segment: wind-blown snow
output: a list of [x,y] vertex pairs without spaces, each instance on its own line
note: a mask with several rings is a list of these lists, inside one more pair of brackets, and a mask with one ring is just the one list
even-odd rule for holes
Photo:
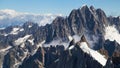
[[68,36],[69,41],[72,41],[74,38],[75,42],[76,42],[80,41],[81,37],[78,35],[74,35],[72,36]]
[[90,57],[92,57],[102,65],[105,66],[107,61],[103,55],[102,55],[98,52],[89,48],[86,42],[81,42],[80,44],[80,48],[85,52],[90,55],[92,56]]
[[108,40],[113,41],[116,40],[120,45],[120,35],[116,28],[114,27],[116,26],[107,26],[105,29],[105,40],[110,39]]
[[98,44],[99,37],[94,35],[90,35],[86,33],[85,35],[85,39],[86,37],[88,44],[89,42],[90,48],[93,48],[96,44],[97,42]]
[[15,40],[15,44],[18,45],[19,45],[25,42],[31,35],[27,35],[21,38],[17,38],[19,39]]
[[14,10],[8,9],[4,9],[6,10],[0,10],[0,28],[9,26],[14,25],[21,25],[26,22],[29,21],[36,23],[37,23],[41,26],[43,26],[47,24],[48,23],[49,24],[58,16],[63,16],[60,14],[41,14],[27,13],[25,12],[21,13],[23,12],[18,12]]
[[56,40],[52,41],[52,42],[48,44],[44,44],[43,47],[50,47],[51,45],[56,47],[58,45],[63,45],[65,48],[66,50],[67,46],[68,48],[69,42],[64,42],[60,40]]

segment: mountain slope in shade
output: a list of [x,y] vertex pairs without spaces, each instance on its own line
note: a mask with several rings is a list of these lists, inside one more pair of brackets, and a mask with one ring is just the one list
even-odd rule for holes
[[45,26],[47,24],[53,23],[51,22],[58,16],[63,16],[60,14],[42,14],[44,15],[40,14],[37,14],[23,13],[15,11],[15,10],[6,9],[4,10],[0,10],[0,28],[11,26],[18,25],[23,25],[24,23],[29,21],[34,22],[39,24],[39,26]]

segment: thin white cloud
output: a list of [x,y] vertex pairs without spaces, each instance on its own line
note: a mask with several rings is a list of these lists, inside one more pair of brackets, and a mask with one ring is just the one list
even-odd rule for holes
[[52,13],[44,14],[38,14],[32,13],[22,12],[18,12],[14,10],[8,9],[4,9],[6,10],[0,10],[0,27],[4,26],[7,27],[5,26],[16,25],[20,25],[26,22],[27,21],[29,21],[34,22],[39,24],[39,26],[43,26],[47,24],[48,23],[49,24],[58,16],[62,16],[62,14],[50,14]]

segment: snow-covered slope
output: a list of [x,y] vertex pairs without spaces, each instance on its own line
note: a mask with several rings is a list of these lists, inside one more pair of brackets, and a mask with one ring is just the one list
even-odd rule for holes
[[19,39],[15,40],[15,44],[18,45],[19,45],[25,42],[31,35],[27,35],[21,38],[17,38]]
[[12,25],[21,25],[27,21],[29,21],[37,23],[41,26],[43,26],[47,24],[47,23],[50,24],[57,16],[61,16],[61,14],[37,14],[25,13],[17,12],[14,10],[8,9],[4,9],[6,10],[0,10],[0,29],[2,27],[6,27]]
[[118,31],[115,27],[116,26],[107,26],[105,29],[105,37],[106,41],[108,38],[110,41],[114,41],[115,39],[120,45],[120,38],[119,40],[120,36],[120,35]]
[[103,55],[102,55],[98,52],[89,48],[86,42],[81,42],[80,45],[81,45],[80,48],[85,52],[88,54],[92,55],[90,56],[92,57],[96,60],[101,64],[104,66],[105,66],[107,61],[104,57]]

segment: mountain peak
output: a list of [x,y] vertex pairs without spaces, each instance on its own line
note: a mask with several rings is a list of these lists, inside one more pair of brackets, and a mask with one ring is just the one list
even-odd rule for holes
[[95,9],[93,5],[90,6],[91,9]]
[[81,9],[85,9],[89,7],[86,5],[83,5],[81,8]]
[[83,3],[82,7],[86,7],[88,5],[84,4]]
[[93,12],[95,10],[94,6],[90,6],[90,8]]

